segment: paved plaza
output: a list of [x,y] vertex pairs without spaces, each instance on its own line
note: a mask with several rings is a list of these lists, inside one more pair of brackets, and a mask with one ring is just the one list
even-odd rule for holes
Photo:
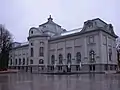
[[38,74],[34,74],[23,72],[17,72],[19,73],[4,74],[0,74],[0,90],[119,90],[120,88],[120,74],[86,74],[64,75],[48,75]]

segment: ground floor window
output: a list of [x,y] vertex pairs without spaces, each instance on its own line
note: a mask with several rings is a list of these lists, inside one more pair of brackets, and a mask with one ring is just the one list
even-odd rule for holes
[[110,65],[110,70],[113,70],[112,66],[114,65]]
[[33,64],[33,60],[31,58],[30,63],[31,64]]
[[95,71],[95,65],[93,65],[93,71]]
[[39,64],[44,64],[44,60],[42,59],[40,59],[39,62]]
[[91,71],[95,71],[95,65],[89,65],[89,70]]
[[116,70],[117,69],[117,65],[114,65],[114,69]]
[[108,70],[108,65],[107,64],[104,66],[106,71]]
[[44,70],[44,67],[42,65],[41,70]]
[[58,70],[61,71],[62,71],[62,66],[58,66]]
[[54,70],[54,66],[51,66],[51,71]]
[[78,64],[76,67],[76,71],[80,71],[80,66]]
[[92,71],[92,65],[89,65],[89,70]]

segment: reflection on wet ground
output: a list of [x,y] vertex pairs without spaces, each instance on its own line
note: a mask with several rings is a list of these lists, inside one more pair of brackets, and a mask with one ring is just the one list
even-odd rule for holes
[[119,90],[120,88],[120,75],[116,74],[111,74],[107,75],[103,74],[87,74],[71,75],[47,75],[35,74],[20,72],[22,73],[12,74],[0,74],[0,90]]

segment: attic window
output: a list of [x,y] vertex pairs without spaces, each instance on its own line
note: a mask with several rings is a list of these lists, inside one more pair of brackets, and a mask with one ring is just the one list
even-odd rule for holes
[[31,31],[31,34],[33,34],[33,31]]
[[43,28],[46,28],[46,26],[43,26]]

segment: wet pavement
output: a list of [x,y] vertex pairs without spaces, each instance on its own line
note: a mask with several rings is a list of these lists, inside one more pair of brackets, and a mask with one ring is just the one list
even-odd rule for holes
[[34,74],[22,72],[22,73],[5,74],[0,74],[0,90],[120,90],[120,74],[108,74],[110,75],[102,74],[87,74],[71,75],[48,75]]

